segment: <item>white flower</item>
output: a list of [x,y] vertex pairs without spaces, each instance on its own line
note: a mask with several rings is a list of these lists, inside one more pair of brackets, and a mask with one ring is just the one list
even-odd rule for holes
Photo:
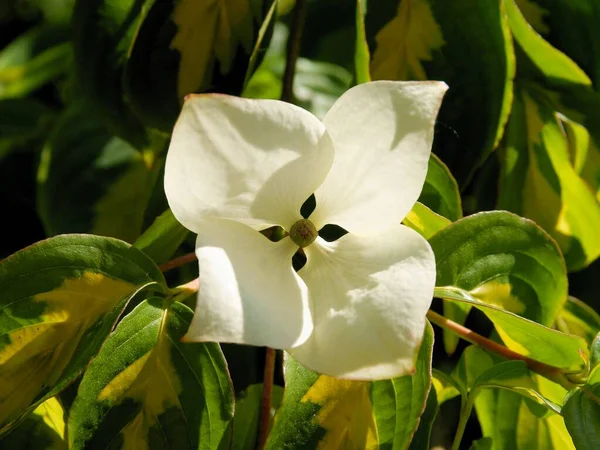
[[[435,118],[447,86],[440,82],[399,82],[383,81],[357,85],[339,98],[322,122],[301,108],[276,100],[253,100],[213,94],[188,96],[172,136],[166,162],[165,189],[172,212],[183,225],[198,234],[196,248],[200,269],[200,286],[195,314],[185,340],[230,342],[283,348],[311,370],[334,376],[352,379],[385,379],[412,372],[415,353],[421,341],[435,282],[435,260],[427,240],[400,223],[416,201],[424,184],[433,136]],[[309,219],[318,231],[326,224],[336,224],[349,232],[332,243],[319,238],[304,248],[308,263],[296,273],[290,263],[299,246],[289,237],[273,243],[257,231],[277,224],[289,232],[301,218],[300,207],[314,192],[317,206]]]

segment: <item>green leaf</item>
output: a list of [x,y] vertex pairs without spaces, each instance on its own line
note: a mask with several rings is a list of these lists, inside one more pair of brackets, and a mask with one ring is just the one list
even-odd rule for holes
[[113,237],[133,242],[141,232],[146,206],[150,197],[156,171],[154,156],[149,152],[139,152],[126,142],[110,135],[96,118],[90,115],[86,105],[81,104],[73,106],[64,113],[43,149],[38,174],[38,210],[48,235],[75,232],[86,232]]
[[490,437],[485,437],[474,441],[470,448],[470,450],[492,450],[493,448],[493,441]]
[[433,369],[433,385],[435,389],[439,405],[459,395],[466,398],[467,392],[464,385],[457,382],[453,377],[446,373],[436,369]]
[[378,444],[376,425],[371,403],[369,382],[344,380],[317,374],[305,368],[287,354],[284,371],[286,383],[283,402],[276,414],[272,429],[266,446],[266,450],[292,449],[345,448],[376,448]]
[[366,14],[367,0],[356,0],[355,26],[356,30],[356,37],[354,59],[356,84],[360,84],[370,82],[371,78],[369,65],[370,59],[370,53],[367,41],[364,21],[364,17]]
[[278,7],[278,2],[274,0],[266,13],[263,21],[258,33],[254,47],[249,59],[248,66],[246,70],[243,86],[245,87],[249,80],[256,70],[259,64],[262,60],[268,48],[268,44],[273,32],[275,22],[274,17]]
[[462,217],[462,207],[459,189],[456,181],[447,167],[436,155],[431,154],[428,164],[428,170],[424,186],[419,198],[419,201],[430,208],[436,213],[447,218],[451,221],[456,221]]
[[[492,450],[512,450],[517,449],[540,450],[576,450],[568,433],[562,416],[557,414],[545,414],[546,410],[529,401],[517,393],[502,389],[487,389],[480,392],[475,402],[477,417],[480,423],[483,435],[493,440]],[[544,378],[539,377],[537,382],[543,382]]]
[[[561,97],[530,83],[518,83],[511,116],[507,129],[506,147],[503,156],[498,207],[509,210],[534,220],[556,239],[565,257],[569,271],[583,268],[600,256],[600,239],[594,231],[600,224],[600,208],[596,196],[571,164],[569,153],[582,157],[571,148],[583,131],[577,129],[577,123],[562,119],[555,110],[563,97],[567,98],[576,97],[581,94],[586,98],[593,98],[588,77],[567,57],[552,47],[530,28],[512,2],[507,2],[508,15],[516,40],[528,56],[519,67],[526,66],[532,74],[526,73],[520,77],[535,80],[541,78],[541,83],[562,93]],[[565,123],[571,131],[565,134]],[[599,100],[594,111],[600,106]]]
[[[263,386],[262,384],[255,384],[250,386],[242,393],[240,398],[236,401],[234,418],[232,450],[255,450],[259,423],[259,415]],[[274,385],[272,390],[271,399],[271,418],[275,413],[283,399],[284,389],[280,386]]]
[[62,235],[38,243],[20,251],[0,262],[0,411],[0,431],[6,431],[14,421],[25,415],[41,403],[66,387],[78,376],[99,349],[129,299],[142,288],[154,285],[158,288],[165,284],[162,275],[150,259],[124,242],[109,238],[81,235]]
[[286,357],[285,370],[286,386],[283,403],[277,413],[266,449],[295,448],[300,449],[333,448],[377,448],[398,449],[407,447],[418,426],[431,386],[431,363],[433,344],[433,330],[428,323],[417,359],[415,373],[391,380],[370,382],[343,380],[317,374],[303,367],[291,357]]
[[19,426],[7,435],[0,438],[0,447],[5,449],[16,450],[42,449],[51,450],[67,450],[67,444],[64,438],[65,432],[64,413],[63,409],[57,399],[54,397],[47,400],[36,408]]
[[39,27],[31,30],[15,39],[0,52],[0,99],[22,97],[65,74],[71,64],[72,56],[72,48],[70,43],[66,42],[69,34],[63,28]]
[[189,234],[189,231],[180,224],[169,208],[164,213],[159,216],[154,222],[135,242],[134,246],[154,260],[158,265],[167,262],[173,255]]
[[0,100],[0,139],[31,138],[31,135],[36,136],[40,131],[48,117],[52,112],[52,110],[40,102],[32,98],[24,98],[22,99],[10,99]]
[[196,92],[223,92],[237,94],[242,90],[248,64],[258,38],[259,30],[272,4],[272,0],[231,0],[202,2],[183,0],[163,2],[147,0],[144,19],[138,31],[127,62],[124,80],[126,92],[136,112],[147,125],[170,132],[178,116],[183,98],[188,94]]
[[112,133],[126,140],[139,149],[147,147],[150,141],[142,122],[134,114],[123,93],[124,87],[122,80],[128,55],[149,4],[154,3],[153,0],[78,0],[75,6],[72,23],[75,60],[79,83],[86,97],[97,111]]
[[439,287],[435,289],[434,296],[455,302],[465,303],[482,311],[492,322],[505,345],[512,350],[522,355],[551,366],[555,367],[564,373],[582,375],[586,373],[589,353],[586,341],[578,336],[562,333],[494,305],[484,303],[472,296],[466,291],[451,287]]
[[596,366],[590,375],[585,385],[570,392],[562,411],[567,428],[578,450],[596,449],[600,447],[600,402],[600,366]]
[[372,56],[371,71],[373,79],[414,80],[444,80],[451,87],[444,99],[438,118],[437,136],[434,142],[434,151],[447,164],[462,186],[466,185],[475,170],[499,143],[509,114],[512,94],[512,79],[515,69],[511,38],[502,2],[474,2],[470,0],[423,0],[417,1],[379,0],[370,2],[366,19],[366,29]]
[[593,370],[596,366],[600,364],[600,330],[592,342],[590,349],[590,366]]
[[423,236],[424,238],[429,239],[434,235],[451,224],[449,220],[444,217],[437,214],[421,203],[417,202],[403,220],[403,224],[413,229]]
[[[506,212],[496,211],[476,214],[459,220],[441,231],[430,239],[437,261],[437,285],[459,288],[487,304],[495,305],[547,326],[552,325],[567,299],[567,277],[563,258],[556,245],[543,230],[530,221]],[[471,308],[468,304],[454,306],[450,303],[445,303],[444,316],[462,324]],[[449,333],[444,333],[444,343],[447,351],[453,352],[458,339]]]
[[591,82],[583,70],[563,53],[553,47],[531,28],[521,13],[514,0],[507,0],[505,5],[510,28],[517,45],[526,55],[528,64],[523,60],[518,66],[518,75],[533,78],[543,75],[547,82],[559,84],[574,84],[591,85]]
[[566,392],[562,387],[540,376],[529,374],[523,363],[517,361],[503,362],[497,357],[492,356],[479,347],[473,346],[467,348],[455,373],[466,384],[475,389],[472,393],[477,414],[484,436],[492,439],[494,450],[513,450],[517,448],[525,448],[539,450],[575,450],[561,416],[555,413],[559,408]]
[[436,389],[431,389],[432,378],[431,371],[431,364],[434,340],[433,328],[427,323],[424,337],[418,354],[415,374],[382,381],[372,382],[371,397],[379,441],[379,448],[386,449],[404,449],[409,446],[420,422],[421,417],[425,410],[429,391]]
[[0,100],[0,162],[12,151],[22,146],[34,145],[32,141],[42,138],[46,132],[52,115],[52,110],[40,102],[32,98],[17,98]]
[[[517,0],[516,2],[528,22],[554,46],[568,55],[587,73],[592,80],[596,89],[600,87],[600,38],[597,32],[597,24],[600,19],[600,10],[595,0]],[[587,45],[580,45],[583,41]]]
[[433,424],[439,410],[439,405],[438,403],[436,389],[430,389],[427,399],[426,406],[421,416],[418,427],[407,450],[428,450],[431,448],[430,443]]
[[583,337],[589,343],[591,343],[600,329],[600,316],[589,306],[575,297],[569,296],[567,301],[561,311],[557,320],[557,325],[560,331],[573,334]]
[[494,388],[507,389],[517,393],[545,407],[555,413],[560,413],[560,405],[546,398],[536,390],[537,386],[532,374],[523,361],[510,361],[498,362],[481,348],[473,345],[466,348],[453,372],[453,378],[462,385],[462,389],[472,395],[477,395],[479,389],[486,388]]
[[230,440],[230,422],[233,416],[233,393],[224,358],[216,343],[192,344],[180,342],[191,322],[193,312],[183,304],[176,302],[168,306],[159,298],[152,298],[143,302],[122,320],[85,373],[69,417],[69,448],[86,450],[114,448],[216,449]]

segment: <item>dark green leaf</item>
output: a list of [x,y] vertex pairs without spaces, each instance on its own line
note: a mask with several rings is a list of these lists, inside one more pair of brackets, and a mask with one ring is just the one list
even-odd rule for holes
[[86,105],[78,104],[66,111],[43,149],[38,176],[38,210],[48,235],[73,232],[88,232],[123,239],[132,243],[141,233],[145,210],[152,190],[157,162],[151,152],[139,152],[126,142],[110,135],[96,118],[90,115]]
[[428,170],[424,186],[418,201],[427,206],[438,214],[445,217],[451,221],[455,221],[462,217],[462,208],[460,195],[458,186],[454,178],[444,163],[436,156],[432,154],[428,164]]
[[576,446],[577,450],[590,450],[600,448],[600,366],[596,366],[594,370],[592,371],[586,384],[570,392],[562,411],[567,428]]
[[72,51],[71,44],[67,42],[68,34],[63,28],[40,27],[31,30],[14,40],[0,52],[0,98],[11,98],[24,96],[63,75],[70,66],[72,58]]
[[[233,425],[233,435],[232,450],[255,450],[259,421],[260,406],[263,388],[263,384],[256,384],[248,387],[237,401],[235,407],[235,413]],[[272,417],[282,401],[284,389],[274,384],[271,396]]]
[[373,79],[414,80],[445,80],[450,88],[444,99],[438,119],[437,135],[434,141],[434,150],[450,168],[463,188],[476,169],[496,146],[500,140],[509,113],[512,93],[512,78],[515,68],[511,39],[502,2],[474,2],[470,0],[429,0],[415,1],[379,0],[370,2],[366,18],[366,29],[372,56],[371,71]]
[[144,20],[139,28],[129,55],[124,76],[125,89],[137,114],[150,126],[169,132],[178,116],[183,98],[188,94],[198,92],[220,92],[239,94],[243,86],[248,64],[258,38],[260,28],[272,4],[272,0],[228,0],[207,3],[188,0],[154,1],[145,0]]
[[133,113],[124,96],[122,79],[128,54],[146,12],[153,0],[78,0],[73,15],[73,34],[75,61],[80,85],[86,97],[97,111],[113,133],[128,141],[140,150],[149,145],[150,140],[140,120]]

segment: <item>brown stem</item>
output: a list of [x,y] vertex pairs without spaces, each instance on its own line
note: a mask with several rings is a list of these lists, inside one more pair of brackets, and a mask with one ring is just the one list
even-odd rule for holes
[[281,100],[288,102],[294,102],[293,82],[294,82],[296,63],[300,53],[300,47],[303,29],[306,18],[307,8],[307,0],[297,0],[292,21],[290,32],[287,42],[286,65],[283,80],[283,85],[282,89]]
[[552,378],[563,375],[560,369],[535,360],[520,354],[465,327],[429,309],[426,317],[433,323],[454,333],[465,340],[488,350],[506,359],[513,360],[520,360],[525,362],[530,369],[542,375]]
[[270,431],[271,399],[273,386],[276,352],[274,349],[266,347],[266,351],[263,384],[263,388],[260,407],[259,424],[257,447],[258,450],[264,449]]
[[197,257],[194,252],[189,253],[176,258],[158,266],[162,273],[184,265],[190,262],[195,261]]

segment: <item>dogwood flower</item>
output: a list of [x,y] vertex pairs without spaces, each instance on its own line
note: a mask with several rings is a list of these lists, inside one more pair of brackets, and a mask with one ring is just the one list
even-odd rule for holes
[[[424,330],[426,312],[430,306],[435,280],[435,259],[427,240],[401,223],[418,198],[424,184],[433,137],[434,121],[447,86],[441,82],[402,82],[382,81],[359,85],[347,91],[335,103],[322,121],[303,109],[281,101],[244,99],[218,94],[188,96],[175,127],[166,160],[165,191],[175,218],[197,235],[196,252],[198,258],[200,287],[193,320],[184,340],[230,342],[284,349],[313,371],[348,379],[385,379],[411,372]],[[316,234],[329,223],[346,229],[347,234],[329,243]],[[258,231],[280,225],[289,235],[274,243]],[[314,193],[317,206],[307,220],[300,213],[301,206]],[[301,247],[308,260],[297,273],[292,266],[292,257]]]

